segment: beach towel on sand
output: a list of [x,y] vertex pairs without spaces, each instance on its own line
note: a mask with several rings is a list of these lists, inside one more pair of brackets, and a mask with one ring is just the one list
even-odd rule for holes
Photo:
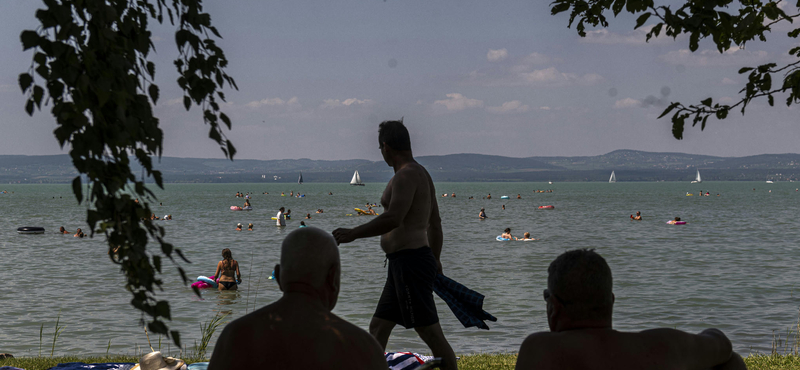
[[390,370],[411,370],[416,369],[428,361],[432,360],[434,356],[424,356],[416,353],[408,352],[386,352],[385,356]]
[[441,274],[438,274],[434,282],[433,290],[447,303],[453,313],[465,328],[475,326],[482,329],[489,330],[488,326],[484,320],[497,321],[495,317],[482,309],[484,296]]
[[70,363],[60,363],[56,366],[49,369],[50,370],[128,370],[135,366],[135,363],[98,363],[88,364],[80,362],[72,362]]

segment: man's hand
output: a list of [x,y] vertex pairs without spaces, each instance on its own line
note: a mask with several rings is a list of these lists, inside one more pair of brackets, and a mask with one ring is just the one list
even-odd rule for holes
[[348,243],[354,241],[355,237],[352,234],[353,229],[343,228],[338,228],[332,232],[332,234],[338,244]]

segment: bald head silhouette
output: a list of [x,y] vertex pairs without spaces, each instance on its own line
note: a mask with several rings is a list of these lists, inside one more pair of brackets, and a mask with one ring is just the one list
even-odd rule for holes
[[312,227],[304,227],[291,232],[282,242],[280,263],[276,268],[276,276],[282,291],[286,293],[302,290],[311,290],[325,298],[331,309],[335,306],[339,291],[340,277],[340,263],[338,247],[332,235],[320,229]]
[[229,323],[218,338],[209,365],[209,370],[237,369],[301,369],[334,370],[346,368],[353,370],[387,370],[387,364],[380,344],[368,333],[331,312],[338,299],[340,279],[340,262],[337,244],[331,234],[317,228],[307,227],[298,229],[288,234],[281,246],[280,264],[275,266],[275,274],[283,294],[281,298],[270,304]]

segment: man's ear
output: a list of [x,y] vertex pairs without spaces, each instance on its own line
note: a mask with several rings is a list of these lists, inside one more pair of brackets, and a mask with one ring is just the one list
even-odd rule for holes
[[338,300],[338,296],[340,288],[340,273],[338,264],[333,264],[329,269],[326,275],[324,286],[325,290],[329,292],[330,296],[329,309],[333,310]]
[[281,287],[280,272],[280,264],[276,264],[274,268],[274,271],[275,279],[278,284],[281,291],[284,291],[282,285]]

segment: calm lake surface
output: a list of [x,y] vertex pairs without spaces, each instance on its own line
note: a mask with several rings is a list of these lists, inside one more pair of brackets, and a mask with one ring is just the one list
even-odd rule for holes
[[[456,192],[457,198],[439,198],[444,231],[443,264],[446,275],[486,295],[484,308],[498,318],[489,331],[462,327],[441,299],[436,298],[443,330],[457,353],[515,352],[527,334],[548,329],[542,292],[546,286],[547,266],[558,254],[574,248],[594,248],[609,261],[614,277],[614,327],[620,330],[641,330],[660,326],[696,332],[713,326],[726,332],[739,353],[770,352],[773,334],[785,336],[788,329],[797,327],[800,304],[799,183],[728,182],[678,183],[436,183],[438,194]],[[69,185],[0,185],[8,194],[0,194],[0,313],[0,351],[20,356],[37,356],[40,348],[39,329],[44,324],[43,354],[49,355],[57,315],[65,328],[57,341],[55,354],[100,355],[110,353],[133,354],[148,346],[144,331],[139,325],[140,313],[132,308],[118,267],[109,261],[103,237],[81,239],[55,233],[60,226],[86,229],[86,206],[76,203]],[[245,280],[236,293],[205,290],[201,299],[182,283],[175,268],[167,261],[164,268],[164,290],[157,297],[169,300],[172,307],[171,329],[179,330],[189,350],[200,338],[200,326],[220,311],[235,319],[281,297],[276,282],[267,279],[279,259],[280,243],[287,233],[296,229],[306,213],[313,214],[306,224],[330,231],[338,227],[352,227],[370,220],[369,216],[347,216],[367,202],[378,202],[385,184],[371,183],[362,188],[341,184],[262,184],[167,184],[153,207],[158,216],[172,214],[173,221],[163,221],[168,240],[182,249],[192,264],[182,264],[190,277],[213,274],[223,248],[231,249]],[[366,330],[387,274],[377,237],[341,246],[342,287],[335,313]],[[413,330],[397,329],[393,333],[387,349],[430,352]],[[498,242],[494,239],[508,226],[517,237],[527,230],[540,242]],[[271,219],[281,205],[293,211],[287,228],[276,228]],[[231,212],[229,206],[243,204],[236,191],[253,193],[251,212]],[[42,226],[48,230],[44,235],[17,235],[19,226]],[[234,232],[237,222],[255,224],[255,231]],[[664,222],[678,215],[688,224],[675,227]],[[645,221],[633,222],[628,217],[641,210]],[[483,206],[490,219],[480,221],[476,215]],[[165,339],[161,350],[178,353]],[[306,194],[302,199],[287,196],[291,190]],[[555,205],[555,210],[538,210],[539,205]],[[534,189],[553,189],[553,193],[533,193]],[[710,191],[711,197],[697,197],[699,191]],[[494,200],[481,199],[490,192]],[[159,340],[151,336],[154,348]]]

